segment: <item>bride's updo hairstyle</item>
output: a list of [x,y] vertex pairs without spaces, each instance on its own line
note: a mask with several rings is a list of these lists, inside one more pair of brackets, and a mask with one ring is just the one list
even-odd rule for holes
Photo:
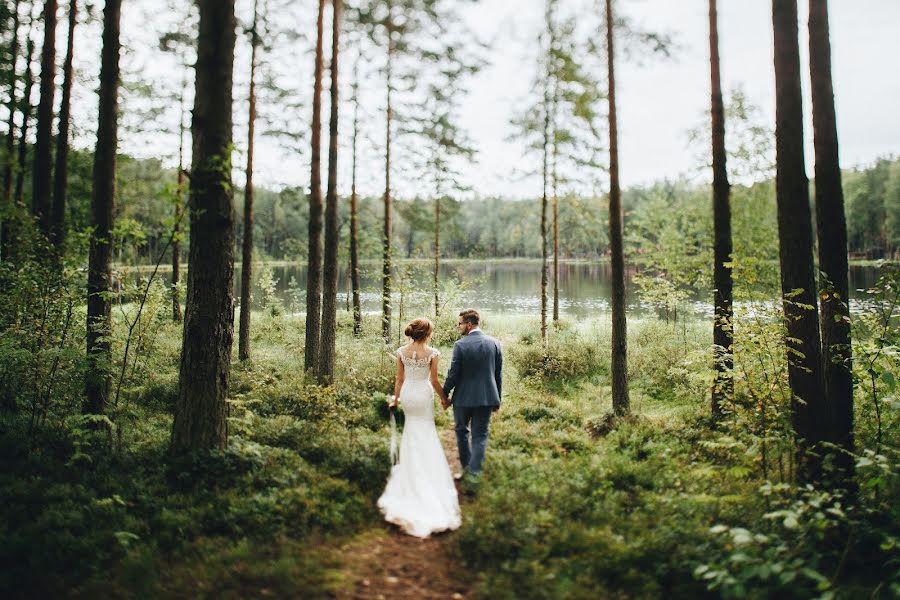
[[426,318],[417,318],[410,322],[405,329],[405,335],[415,341],[421,341],[427,339],[431,334],[433,330],[433,326],[430,320]]

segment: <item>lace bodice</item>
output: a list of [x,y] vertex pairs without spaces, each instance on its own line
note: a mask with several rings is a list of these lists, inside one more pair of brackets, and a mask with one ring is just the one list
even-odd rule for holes
[[418,381],[427,381],[429,377],[431,361],[441,354],[433,348],[430,353],[420,357],[416,351],[413,351],[411,355],[407,356],[404,352],[404,348],[399,348],[396,353],[400,358],[404,366],[405,376],[405,380]]

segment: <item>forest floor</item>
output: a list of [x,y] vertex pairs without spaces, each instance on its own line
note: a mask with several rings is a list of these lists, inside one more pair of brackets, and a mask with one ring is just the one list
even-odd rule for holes
[[[697,321],[678,328],[654,319],[629,320],[629,380],[634,417],[608,428],[610,328],[606,317],[559,324],[548,348],[539,342],[537,319],[501,316],[490,321],[504,348],[504,406],[492,421],[488,463],[474,495],[460,495],[463,527],[421,541],[384,522],[375,505],[389,473],[386,395],[394,383],[393,348],[384,348],[377,321],[368,318],[364,337],[353,336],[350,315],[343,313],[339,333],[337,386],[324,388],[311,383],[297,367],[305,332],[300,317],[255,314],[254,360],[232,365],[228,449],[169,457],[173,410],[178,400],[182,326],[169,322],[169,298],[165,290],[153,298],[153,319],[127,391],[128,403],[120,419],[125,442],[111,453],[107,434],[77,417],[84,380],[80,362],[61,363],[58,385],[65,393],[46,424],[31,432],[27,411],[33,393],[24,387],[20,415],[0,415],[0,524],[0,598],[306,598],[311,600],[516,598],[520,600],[617,598],[782,597],[900,597],[900,544],[897,455],[900,414],[890,403],[879,416],[867,401],[855,404],[860,499],[853,511],[820,509],[841,499],[830,491],[796,487],[786,479],[765,480],[759,467],[791,460],[793,448],[781,429],[771,429],[767,458],[761,457],[755,405],[735,403],[730,418],[713,428],[708,417],[709,345],[707,324]],[[749,382],[762,382],[779,363],[757,345],[736,356]],[[439,410],[434,417],[451,471],[459,469],[450,413]],[[892,356],[883,355],[877,393],[892,398],[899,376]],[[763,341],[782,335],[780,322],[743,325]],[[3,357],[20,361],[20,339],[7,337]],[[848,532],[853,545],[830,543],[831,532]],[[454,341],[446,335],[437,345],[448,358]],[[883,430],[882,456],[869,448]],[[43,369],[47,357],[37,353],[31,360]],[[0,373],[16,372],[10,362],[0,363]],[[70,355],[81,356],[81,340]]]
[[[405,534],[397,527],[383,522],[362,532],[332,550],[335,559],[340,565],[338,578],[347,585],[334,596],[340,600],[364,600],[417,599],[426,600],[449,599],[460,600],[466,597],[471,584],[448,550],[448,544],[453,532],[437,534],[426,539],[420,539]],[[454,431],[445,429],[439,432],[451,470],[457,473],[459,466]],[[466,495],[459,493],[461,508],[465,511]]]

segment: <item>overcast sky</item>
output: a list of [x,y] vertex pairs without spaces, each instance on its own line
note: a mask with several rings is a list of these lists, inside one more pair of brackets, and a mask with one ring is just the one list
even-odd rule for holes
[[[696,154],[687,147],[686,131],[702,122],[709,102],[708,16],[706,0],[619,0],[618,7],[645,29],[670,31],[681,45],[674,60],[657,61],[640,66],[621,60],[617,64],[617,96],[619,121],[621,177],[624,186],[640,184],[666,177],[674,177],[696,167]],[[900,153],[900,68],[900,0],[833,0],[829,1],[834,81],[842,167],[869,163],[880,155]],[[521,157],[521,147],[505,140],[509,133],[508,118],[511,104],[528,90],[533,66],[523,59],[529,46],[533,47],[543,8],[542,0],[483,0],[465,14],[472,26],[493,43],[493,64],[478,76],[464,105],[463,118],[479,149],[480,163],[473,172],[472,184],[484,194],[535,195],[534,182],[516,180],[510,176]],[[768,0],[718,0],[723,90],[741,85],[774,129],[774,85],[771,4]],[[804,72],[808,74],[805,1],[800,1],[801,58]],[[805,109],[808,158],[812,155],[811,115],[808,100]],[[809,95],[808,76],[804,82],[804,95]]]

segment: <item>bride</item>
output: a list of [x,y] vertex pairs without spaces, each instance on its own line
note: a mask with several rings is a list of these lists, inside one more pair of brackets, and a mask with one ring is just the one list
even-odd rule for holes
[[440,353],[428,346],[433,330],[432,324],[427,318],[414,319],[406,328],[405,333],[411,342],[397,350],[397,369],[393,407],[399,401],[404,410],[405,424],[400,444],[399,461],[392,469],[384,492],[377,503],[387,521],[399,525],[407,534],[422,538],[428,537],[431,533],[459,528],[461,521],[460,510],[455,485],[434,422],[434,392],[439,395],[442,407],[450,405],[438,381],[437,368]]

